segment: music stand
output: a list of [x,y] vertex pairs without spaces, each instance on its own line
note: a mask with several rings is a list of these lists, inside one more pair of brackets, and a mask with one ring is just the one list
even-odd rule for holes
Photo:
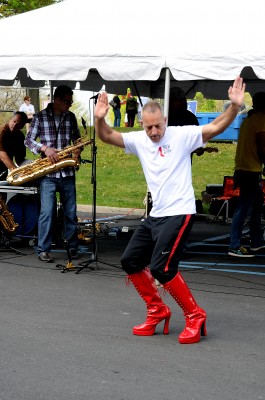
[[[96,192],[97,188],[96,181],[96,160],[97,148],[95,142],[95,126],[92,132],[93,132],[91,140],[92,142],[91,155],[92,153],[91,162],[92,167],[91,172],[91,183],[93,186],[92,209],[92,251],[89,259],[78,264],[75,273],[77,274],[85,268],[89,268],[93,270],[94,268],[89,265],[98,261],[97,253],[96,234]],[[86,123],[82,117],[82,123],[86,131]],[[98,95],[93,97],[95,100],[95,105],[97,101]]]

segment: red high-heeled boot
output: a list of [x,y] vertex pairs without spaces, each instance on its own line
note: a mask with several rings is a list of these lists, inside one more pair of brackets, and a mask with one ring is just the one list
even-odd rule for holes
[[169,334],[169,321],[171,316],[171,312],[168,306],[164,304],[159,293],[153,277],[149,269],[145,267],[145,269],[139,272],[132,274],[128,275],[128,277],[135,287],[138,292],[145,302],[147,306],[147,318],[145,322],[133,328],[133,334],[143,336],[150,336],[155,333],[156,325],[165,319],[163,334]]
[[198,306],[187,285],[179,271],[176,276],[169,282],[163,285],[164,287],[171,295],[177,302],[184,312],[186,323],[185,328],[179,336],[179,343],[184,344],[190,344],[194,343],[199,342],[201,336],[207,336],[206,325],[206,320],[207,316],[205,311]]

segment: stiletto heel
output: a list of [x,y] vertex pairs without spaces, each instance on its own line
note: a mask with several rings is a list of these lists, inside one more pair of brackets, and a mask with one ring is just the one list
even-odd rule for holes
[[133,327],[133,333],[134,335],[145,336],[150,336],[155,334],[156,326],[165,319],[164,325],[163,334],[168,334],[169,332],[169,321],[171,316],[171,312],[168,308],[170,314],[166,317],[161,317],[161,318],[148,315],[147,318],[146,322],[140,325],[136,326]]
[[201,336],[207,336],[206,322],[206,318],[203,324],[202,323],[201,332]]
[[170,316],[166,318],[165,319],[163,334],[169,334],[169,326]]
[[151,273],[148,268],[146,268],[140,272],[133,274],[127,276],[132,282],[138,292],[145,302],[147,306],[147,316],[146,321],[142,324],[133,327],[133,334],[141,336],[149,336],[154,335],[156,327],[159,323],[165,320],[163,333],[168,335],[169,329],[169,320],[171,316],[171,312],[168,306],[164,304],[159,293],[153,277],[152,277]]
[[186,326],[182,332],[179,336],[179,343],[184,344],[190,344],[194,343],[199,342],[202,336],[207,336],[206,325],[206,320],[207,316],[204,310],[198,306],[187,285],[179,271],[176,276],[169,282],[163,285],[165,289],[169,292],[183,310],[186,322]]

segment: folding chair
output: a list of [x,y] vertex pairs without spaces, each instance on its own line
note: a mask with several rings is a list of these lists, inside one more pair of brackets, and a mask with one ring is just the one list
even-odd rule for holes
[[231,176],[224,176],[223,187],[223,192],[222,196],[218,197],[215,197],[211,200],[214,202],[218,201],[221,202],[221,206],[214,218],[215,222],[221,214],[224,208],[225,212],[223,218],[225,222],[228,222],[229,214],[229,208],[231,200],[235,199],[239,196],[240,192],[240,188],[234,189],[234,178]]

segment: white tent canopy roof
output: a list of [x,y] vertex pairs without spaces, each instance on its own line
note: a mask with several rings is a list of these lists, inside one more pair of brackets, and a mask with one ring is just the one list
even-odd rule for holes
[[23,86],[35,87],[44,85],[45,81],[72,83],[72,88],[79,80],[81,89],[98,91],[106,83],[106,91],[122,93],[135,82],[141,95],[153,97],[163,97],[165,82],[165,70],[170,69],[171,86],[179,86],[191,94],[201,90],[207,97],[218,98],[227,98],[228,87],[237,75],[241,74],[247,80],[247,89],[252,93],[259,90],[265,90],[265,58],[263,46],[261,42],[264,36],[264,15],[265,5],[257,0],[250,1],[226,0],[177,1],[167,0],[135,0],[131,6],[120,0],[103,0],[99,1],[77,0],[65,0],[57,4],[1,20],[0,27],[1,42],[0,55],[0,84],[11,84],[17,76]]

